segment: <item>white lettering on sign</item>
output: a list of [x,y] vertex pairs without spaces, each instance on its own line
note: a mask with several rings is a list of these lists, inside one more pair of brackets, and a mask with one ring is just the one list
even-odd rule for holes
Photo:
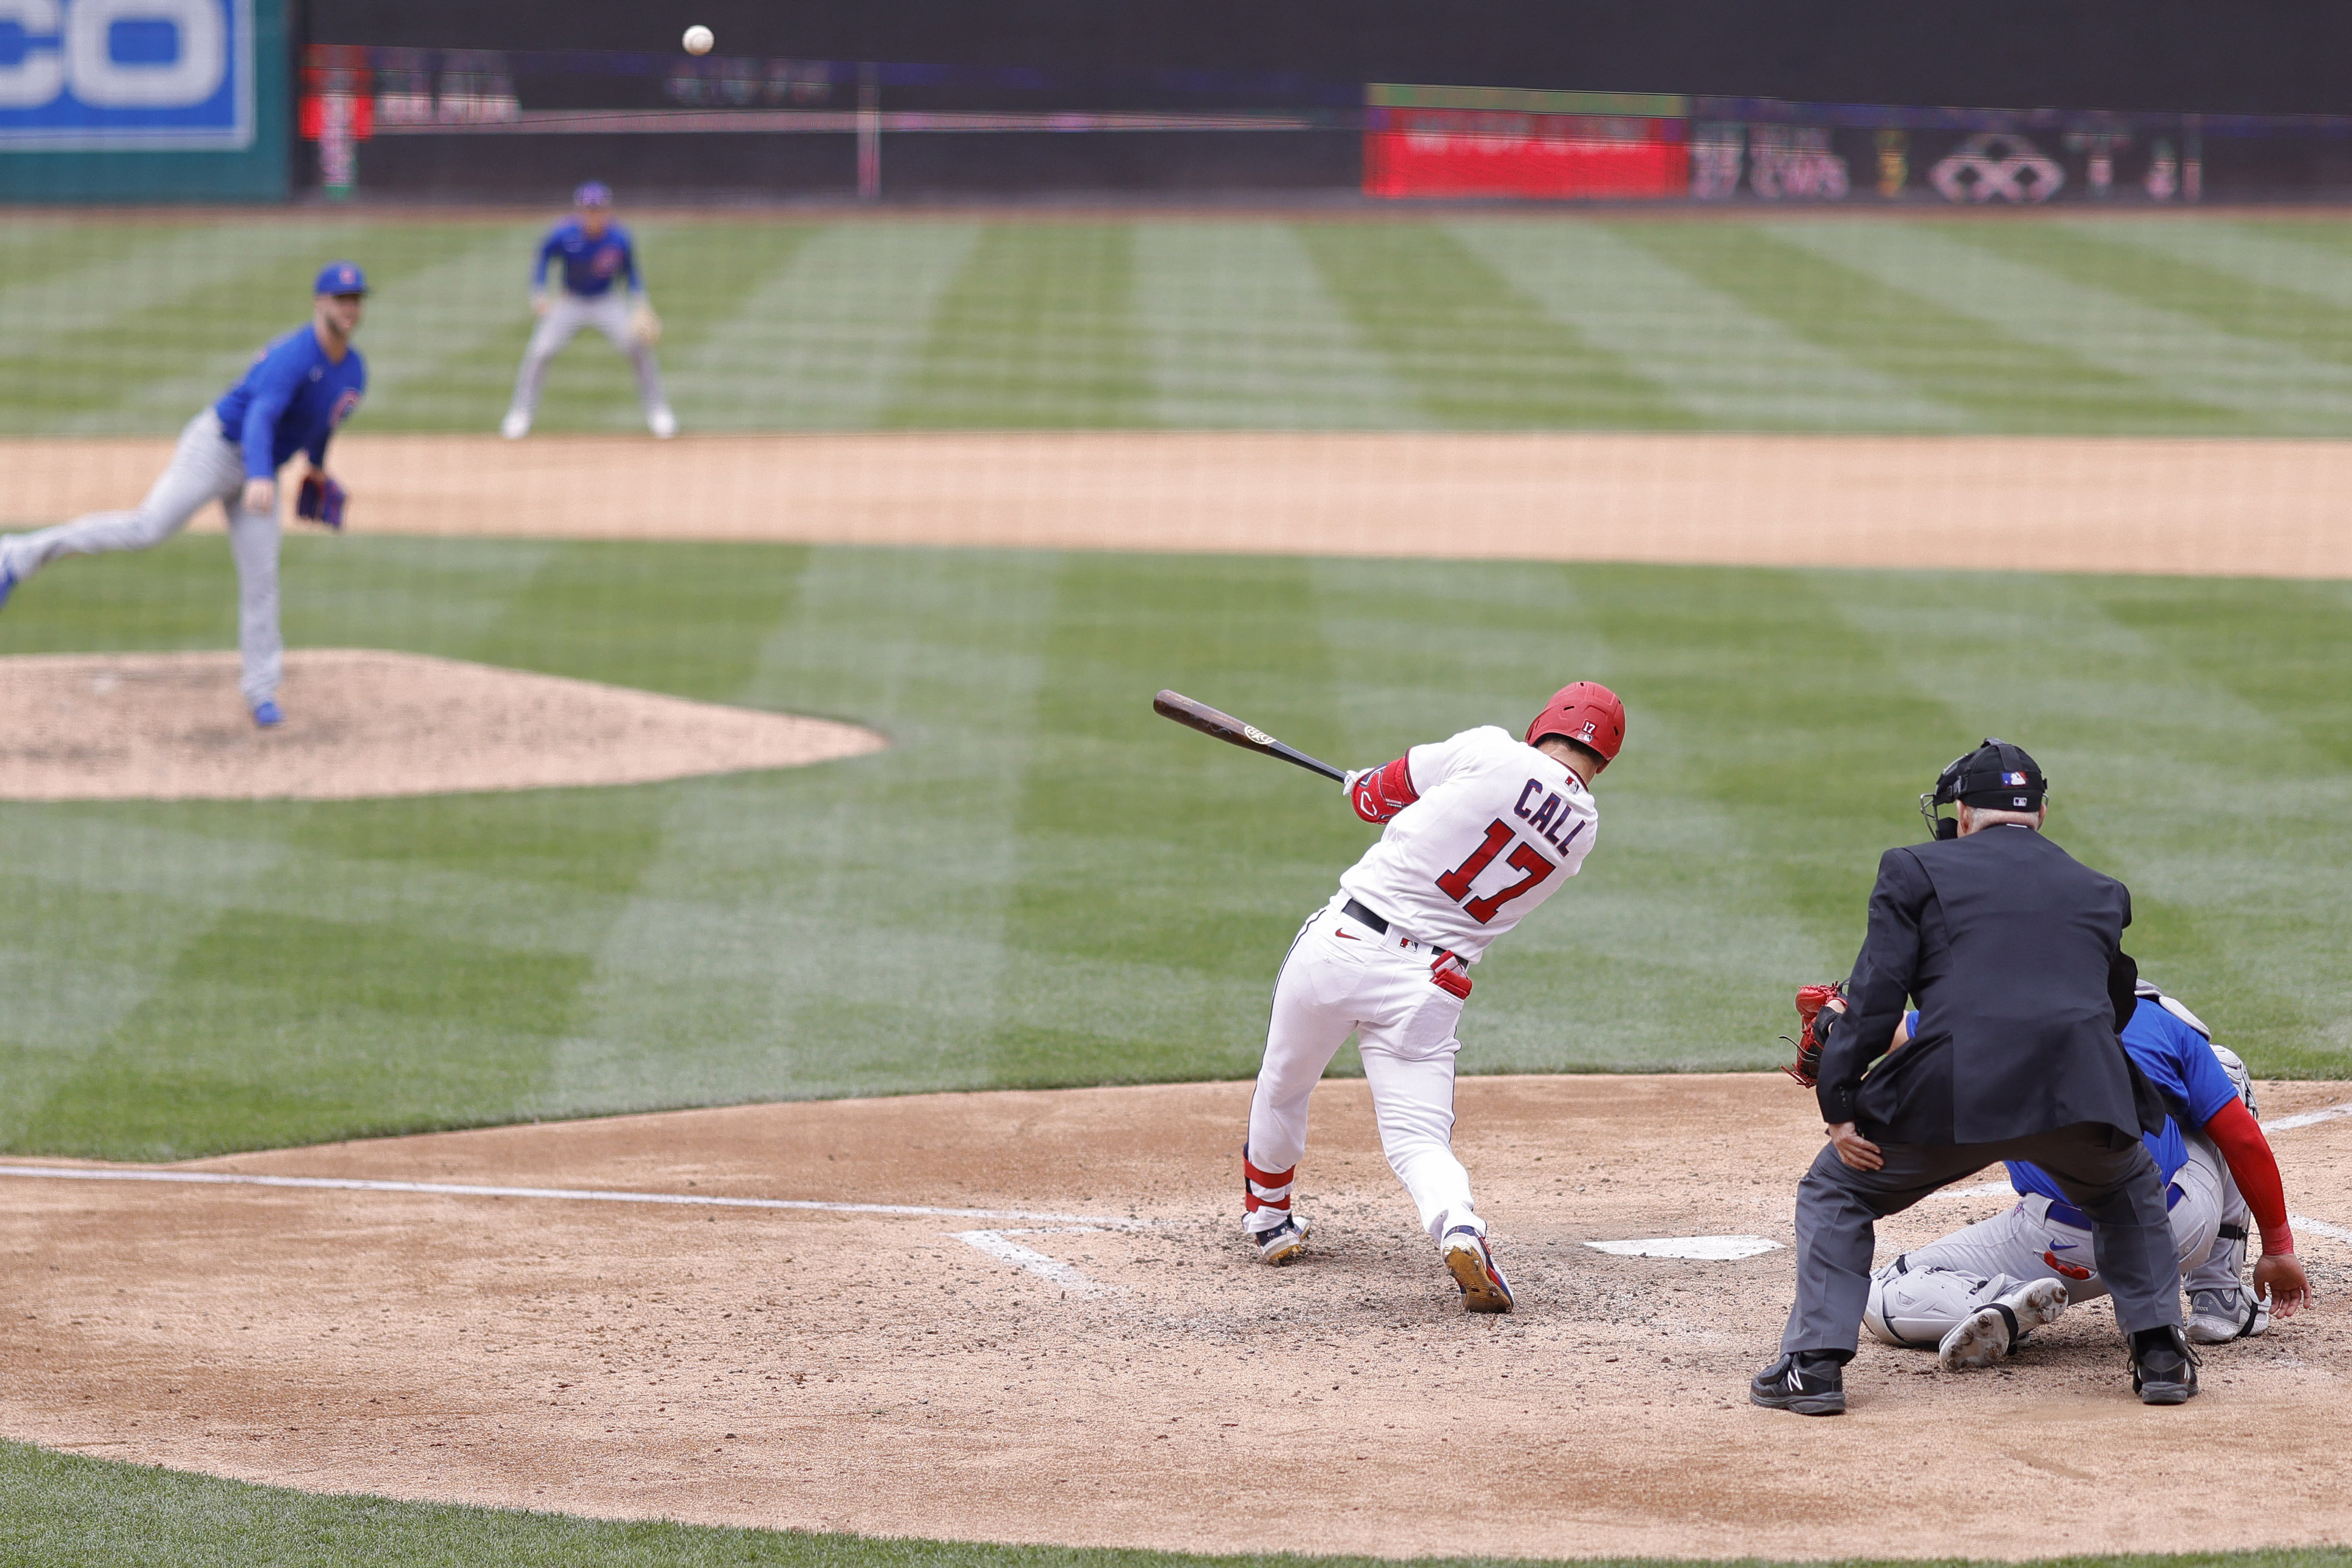
[[[227,19],[218,0],[0,0],[0,24],[14,23],[26,37],[25,48],[16,64],[0,67],[0,107],[27,109],[47,105],[68,94],[85,105],[104,109],[177,109],[204,103],[220,89],[228,70]],[[155,62],[116,59],[114,29],[121,23],[163,24],[174,39],[171,58]]]

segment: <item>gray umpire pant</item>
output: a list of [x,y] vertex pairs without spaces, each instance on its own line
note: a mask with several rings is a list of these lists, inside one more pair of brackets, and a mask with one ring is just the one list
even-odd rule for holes
[[2141,1139],[2103,1123],[2084,1123],[1994,1143],[1936,1146],[1885,1144],[1883,1169],[1862,1173],[1844,1164],[1832,1144],[1825,1145],[1798,1186],[1794,1222],[1797,1239],[1797,1294],[1781,1340],[1782,1352],[1853,1352],[1868,1294],[1876,1219],[1903,1211],[1944,1185],[2003,1160],[2025,1160],[2039,1165],[2093,1221],[2097,1269],[2112,1294],[2117,1323],[2125,1332],[2181,1323],[2179,1277],[2161,1178]]
[[274,697],[282,678],[283,647],[279,620],[280,524],[277,513],[247,512],[240,501],[247,478],[240,447],[223,436],[216,411],[208,405],[184,426],[167,468],[136,510],[92,513],[50,528],[0,539],[0,563],[21,580],[63,556],[148,549],[179,531],[209,503],[223,505],[239,584],[240,689],[249,707]]

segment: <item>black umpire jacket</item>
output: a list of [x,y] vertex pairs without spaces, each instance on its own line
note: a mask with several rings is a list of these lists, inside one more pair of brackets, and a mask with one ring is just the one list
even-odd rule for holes
[[[1816,1092],[1826,1122],[1852,1121],[1874,1142],[1929,1145],[1989,1143],[2084,1122],[2108,1124],[2128,1134],[2161,1127],[2162,1101],[2122,1048],[2117,1031],[2133,1008],[2136,967],[2119,947],[2131,908],[2125,885],[2083,866],[2034,828],[1999,824],[1963,837],[1891,848],[1882,857],[1865,939],[1849,983],[1849,1008],[1822,1051]],[[1921,1011],[1916,1037],[1890,1056],[1883,1056],[1911,996]]]

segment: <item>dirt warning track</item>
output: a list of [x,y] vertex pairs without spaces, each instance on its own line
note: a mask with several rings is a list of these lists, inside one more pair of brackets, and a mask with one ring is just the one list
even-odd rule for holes
[[[2262,1089],[2322,1304],[2263,1338],[2210,1352],[2204,1396],[2178,1411],[2137,1405],[2106,1306],[2079,1309],[2000,1372],[1948,1377],[1928,1357],[1867,1345],[1849,1374],[1853,1414],[1813,1422],[1747,1406],[1743,1382],[1773,1344],[1790,1279],[1790,1188],[1819,1139],[1807,1098],[1775,1077],[1465,1079],[1459,1133],[1524,1303],[1514,1318],[1467,1318],[1377,1152],[1361,1082],[1326,1082],[1301,1189],[1317,1245],[1299,1266],[1265,1269],[1233,1239],[1233,1155],[1246,1084],[926,1097],[685,1112],[325,1146],[80,1179],[8,1166],[0,1434],[55,1447],[306,1488],[629,1516],[926,1536],[1216,1550],[1529,1554],[2036,1555],[2352,1541],[2352,1465],[2333,1431],[2352,1382],[2352,1115],[2294,1120],[2352,1100],[2352,1085],[2298,1081]],[[1998,1209],[1998,1196],[1943,1196],[1883,1228],[1888,1252]],[[1712,1237],[1716,1260],[1609,1255],[1588,1242]],[[2192,1451],[2260,1472],[2261,1490],[2182,1482]]]

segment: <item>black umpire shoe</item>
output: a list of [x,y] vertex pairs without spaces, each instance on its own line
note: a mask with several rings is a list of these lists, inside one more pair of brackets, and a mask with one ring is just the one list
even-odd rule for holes
[[1798,1352],[1782,1356],[1751,1379],[1749,1397],[1754,1405],[1810,1415],[1841,1415],[1847,1410],[1843,1384],[1843,1362],[1822,1352]]
[[2181,1405],[2198,1394],[2198,1360],[2179,1326],[2137,1331],[2132,1337],[2131,1363],[2134,1390],[2145,1405]]

